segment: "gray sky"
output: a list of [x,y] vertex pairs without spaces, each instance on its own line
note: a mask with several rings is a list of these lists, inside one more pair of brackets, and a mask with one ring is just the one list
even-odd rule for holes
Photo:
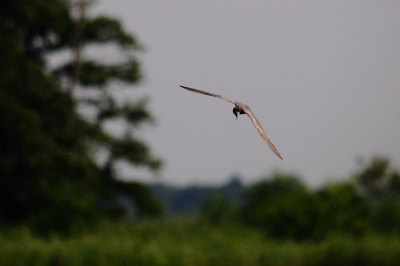
[[[298,173],[308,184],[319,185],[329,180],[345,178],[357,168],[356,157],[361,155],[368,158],[376,153],[390,157],[397,166],[400,158],[400,1],[207,1],[156,1],[100,0],[91,10],[91,14],[104,14],[121,19],[127,30],[135,35],[147,48],[140,56],[145,77],[142,83],[130,92],[121,92],[120,97],[136,99],[144,94],[152,98],[149,107],[158,120],[157,127],[144,127],[139,134],[166,163],[159,178],[164,182],[181,185],[190,184],[219,184],[227,181],[232,174],[237,173],[247,182],[252,182],[276,169]],[[247,116],[240,116],[238,123],[232,112],[234,106],[229,102],[183,90],[178,85],[184,85],[226,96],[249,105],[284,159],[280,160],[267,146]],[[140,180],[157,181],[149,172],[129,168],[121,164],[119,168],[123,176],[134,176]]]

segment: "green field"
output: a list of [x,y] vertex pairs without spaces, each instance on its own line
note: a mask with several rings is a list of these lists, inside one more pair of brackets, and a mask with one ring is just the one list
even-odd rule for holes
[[263,235],[260,231],[240,225],[229,225],[217,227],[202,223],[185,220],[174,220],[172,221],[151,221],[135,223],[104,224],[90,234],[64,239],[55,236],[45,239],[35,237],[26,229],[21,228],[2,231],[0,237],[0,265],[175,265],[316,265],[400,265],[400,242],[398,238],[390,237],[369,236],[358,239],[342,236],[332,236],[321,242],[306,242],[298,243],[287,241],[282,242],[270,239]]

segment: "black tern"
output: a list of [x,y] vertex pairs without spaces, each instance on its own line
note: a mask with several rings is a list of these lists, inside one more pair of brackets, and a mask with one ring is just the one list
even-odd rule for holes
[[275,154],[281,159],[283,160],[283,159],[274,145],[270,139],[267,135],[259,122],[251,110],[250,107],[244,104],[229,98],[219,95],[187,87],[183,86],[179,86],[187,90],[202,94],[219,98],[223,99],[230,102],[234,104],[233,112],[237,119],[238,121],[238,115],[241,114],[247,114],[248,116],[252,121],[255,127],[258,131],[264,140]]

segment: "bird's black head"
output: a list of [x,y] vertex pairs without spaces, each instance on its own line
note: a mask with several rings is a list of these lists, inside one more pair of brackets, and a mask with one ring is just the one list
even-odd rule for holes
[[238,115],[242,112],[241,108],[237,106],[236,105],[233,109],[233,112],[237,119],[238,119]]

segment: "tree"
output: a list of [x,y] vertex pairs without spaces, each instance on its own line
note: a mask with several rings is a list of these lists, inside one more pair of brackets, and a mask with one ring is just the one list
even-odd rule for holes
[[[142,123],[153,123],[154,119],[146,107],[147,99],[140,99],[134,103],[130,102],[118,103],[111,93],[110,86],[117,90],[123,84],[132,85],[138,83],[142,76],[139,63],[134,54],[142,48],[135,38],[124,30],[120,22],[112,18],[104,17],[87,18],[84,11],[87,3],[83,0],[79,0],[80,17],[76,20],[71,20],[68,27],[60,33],[60,41],[51,47],[51,50],[71,50],[75,56],[67,63],[51,71],[60,82],[67,79],[68,89],[72,94],[76,90],[84,91],[93,90],[98,92],[95,96],[78,99],[80,105],[94,107],[97,113],[93,125],[97,128],[104,129],[104,124],[111,120],[124,120],[126,127],[124,136],[119,138],[101,131],[101,137],[96,139],[96,144],[108,150],[108,158],[104,166],[113,168],[116,162],[123,160],[138,166],[144,166],[154,171],[160,170],[161,160],[155,158],[151,155],[149,147],[134,136],[135,131]],[[94,58],[86,58],[81,55],[81,50],[94,45],[99,46],[106,46],[112,44],[127,59],[111,64],[105,64]]]
[[215,225],[222,225],[237,220],[238,212],[238,204],[231,199],[227,196],[220,193],[216,193],[203,201],[200,207],[200,218],[201,218]]
[[317,221],[313,235],[314,239],[322,239],[330,234],[339,233],[355,236],[360,236],[364,234],[368,228],[371,214],[371,205],[369,199],[360,194],[355,184],[345,182],[343,183],[338,183],[330,184],[320,189],[315,192],[317,215]]
[[297,240],[302,240],[311,236],[314,229],[316,213],[315,202],[312,193],[306,189],[304,185],[300,183],[298,179],[290,174],[276,173],[271,178],[259,182],[249,187],[246,193],[246,203],[243,215],[245,222],[251,225],[261,228],[270,236],[280,238],[289,238]]
[[[137,83],[141,76],[138,62],[132,55],[127,62],[105,65],[93,59],[89,60],[80,56],[50,73],[45,64],[48,54],[66,50],[72,50],[92,44],[103,44],[116,43],[119,48],[129,53],[137,50],[139,46],[133,37],[124,31],[119,21],[108,17],[87,18],[82,16],[77,21],[72,15],[72,2],[60,0],[16,0],[0,4],[0,58],[2,62],[0,70],[0,216],[3,221],[14,223],[28,221],[39,231],[43,232],[51,230],[70,232],[78,228],[80,224],[89,223],[97,217],[98,211],[96,200],[101,195],[112,195],[119,187],[113,167],[116,161],[123,159],[135,165],[147,167],[156,172],[161,166],[161,161],[153,157],[148,146],[132,134],[140,124],[152,122],[152,116],[146,108],[146,101],[140,100],[135,103],[118,104],[112,96],[108,88],[112,81],[116,81],[131,84]],[[123,138],[117,138],[106,132],[102,127],[105,121],[116,118],[123,119],[128,122],[127,130]],[[92,121],[83,118],[76,112],[78,105],[92,105],[98,109],[96,119]],[[109,155],[106,163],[102,167],[94,163],[93,154],[94,147],[104,147]],[[74,90],[99,90],[99,97],[76,99]],[[151,194],[141,193],[143,200],[151,200]],[[76,82],[80,86],[74,89],[74,76],[78,73]]]
[[370,198],[372,199],[374,204],[372,204],[373,210],[371,220],[372,229],[378,232],[385,233],[400,233],[400,228],[399,224],[400,218],[400,172],[396,169],[393,168],[389,159],[384,157],[375,156],[370,159],[368,164],[364,164],[360,170],[355,174],[355,178],[363,192]]
[[60,87],[45,71],[39,55],[41,51],[33,44],[35,37],[45,34],[43,18],[50,22],[47,31],[56,30],[61,27],[57,20],[65,18],[65,9],[53,2],[42,6],[39,2],[16,1],[2,7],[0,29],[1,33],[0,45],[1,49],[0,58],[3,63],[0,69],[0,140],[0,214],[3,221],[16,223],[29,220],[39,232],[48,228],[70,230],[81,219],[88,221],[95,216],[95,191],[98,186],[97,179],[99,172],[96,166],[88,155],[85,141],[88,136],[86,132],[87,124],[76,115],[74,102],[70,95],[62,91]]
[[395,198],[400,199],[400,173],[397,169],[392,169],[389,159],[384,157],[374,156],[370,161],[368,165],[362,165],[362,169],[359,170],[356,174],[356,179],[361,187],[369,196],[378,201],[382,201],[386,200],[391,197]]

